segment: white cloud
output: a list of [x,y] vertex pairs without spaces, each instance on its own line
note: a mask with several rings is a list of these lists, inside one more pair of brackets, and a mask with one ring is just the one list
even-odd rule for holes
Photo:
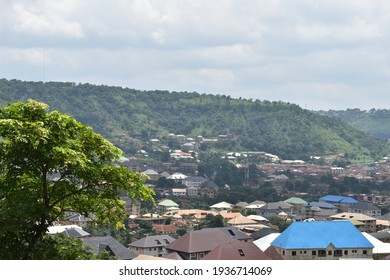
[[[42,76],[42,52],[46,52],[46,78],[55,80],[117,85],[143,89],[161,89],[206,92],[261,99],[294,101],[302,106],[346,106],[360,102],[361,106],[378,105],[387,106],[388,102],[376,102],[376,100],[388,100],[390,69],[390,2],[385,0],[336,0],[322,1],[300,0],[295,1],[283,0],[216,0],[212,1],[200,0],[115,0],[54,1],[48,0],[16,0],[0,2],[1,15],[0,28],[1,43],[0,72],[3,77],[27,80],[39,80]],[[359,98],[348,98],[357,93]]]

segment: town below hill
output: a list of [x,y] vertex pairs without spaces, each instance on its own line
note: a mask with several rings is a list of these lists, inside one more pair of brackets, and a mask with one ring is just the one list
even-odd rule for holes
[[[156,205],[131,202],[130,198],[123,196],[128,211],[127,230],[123,231],[92,227],[87,217],[74,213],[61,222],[64,230],[85,230],[82,239],[97,246],[103,241],[91,242],[96,238],[110,238],[113,248],[126,248],[126,255],[115,255],[115,249],[110,249],[114,257],[130,259],[156,259],[196,260],[231,259],[241,260],[258,259],[266,260],[273,259],[327,260],[344,259],[385,259],[390,255],[390,162],[385,158],[373,164],[351,164],[345,161],[342,155],[327,157],[314,157],[308,162],[300,160],[286,161],[266,152],[235,152],[222,155],[196,153],[189,146],[187,151],[167,149],[164,162],[152,159],[153,154],[143,150],[130,158],[123,158],[118,164],[145,175],[149,187],[155,190]],[[301,235],[313,242],[309,245],[292,237]],[[154,147],[162,147],[154,138],[149,144]]]

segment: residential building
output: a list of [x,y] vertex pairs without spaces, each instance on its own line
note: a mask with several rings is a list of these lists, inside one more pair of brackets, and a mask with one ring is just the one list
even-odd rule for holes
[[240,242],[235,240],[225,244],[221,244],[213,249],[203,257],[203,260],[270,260],[271,258],[269,257],[255,245],[251,242],[247,243]]
[[291,215],[292,213],[292,205],[289,204],[283,201],[278,201],[280,202],[273,202],[265,204],[265,205],[258,209],[260,215],[266,218],[275,217],[273,216],[278,216],[279,213],[284,212],[288,215]]
[[140,216],[141,212],[141,203],[138,201],[134,201],[131,199],[126,195],[124,196],[120,196],[120,199],[124,201],[125,202],[125,206],[126,214],[129,216]]
[[155,233],[158,234],[166,234],[171,235],[175,234],[178,228],[178,227],[174,226],[176,225],[171,224],[167,225],[163,224],[154,224],[152,228]]
[[128,247],[129,251],[134,253],[138,255],[140,254],[145,255],[157,257],[161,257],[167,254],[165,247],[166,246],[175,241],[176,240],[172,237],[168,235],[155,235],[151,236],[147,236],[139,240],[133,242],[128,245]]
[[362,233],[354,227],[350,221],[321,221],[319,222],[294,222],[275,239],[271,242],[271,246],[273,246],[284,259],[291,260],[323,260],[354,259],[373,259],[373,246]]
[[186,195],[189,197],[197,197],[198,195],[198,188],[194,187],[187,187],[186,190]]
[[335,220],[350,220],[351,222],[356,221],[357,221],[363,224],[359,227],[360,231],[369,233],[373,233],[376,232],[376,219],[367,215],[355,213],[345,212],[341,213],[339,213],[334,215],[330,217],[330,219]]
[[240,241],[244,243],[252,239],[243,233],[232,227],[226,228],[207,228],[200,230],[192,231],[188,232],[170,244],[166,246],[168,254],[175,252],[180,255],[181,258],[185,260],[198,260],[203,259],[205,255],[221,244],[227,244],[235,240]]
[[347,211],[352,213],[356,213],[363,214],[370,216],[374,218],[379,218],[381,215],[381,209],[374,205],[375,204],[364,202],[357,202],[357,203],[350,205]]
[[158,213],[162,214],[170,210],[177,209],[178,209],[179,205],[173,201],[169,199],[165,199],[157,204],[158,208]]
[[140,173],[146,175],[150,178],[151,181],[158,181],[159,177],[160,179],[160,174],[154,170],[152,169],[148,169]]
[[323,197],[322,196],[319,200],[320,202],[324,202],[332,204],[339,208],[339,212],[346,212],[350,206],[358,202],[356,199],[349,197],[332,195],[328,195]]
[[112,256],[119,260],[130,260],[136,257],[138,255],[130,251],[117,240],[110,236],[97,236],[93,237],[85,237],[81,239],[87,246],[92,253],[98,254],[104,252],[108,252]]
[[174,188],[170,191],[172,192],[172,196],[183,197],[187,196],[187,190],[183,188]]
[[205,178],[200,176],[190,176],[192,177],[188,177],[182,180],[182,184],[186,186],[187,187],[195,187],[197,188],[202,187],[200,186],[209,180]]

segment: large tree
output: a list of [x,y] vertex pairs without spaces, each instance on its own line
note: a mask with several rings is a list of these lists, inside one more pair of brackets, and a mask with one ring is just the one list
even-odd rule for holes
[[112,164],[121,157],[121,151],[100,135],[94,132],[92,128],[84,125],[69,116],[56,111],[50,111],[48,105],[32,100],[21,102],[12,104],[0,109],[0,258],[7,259],[34,258],[34,253],[45,235],[49,226],[53,225],[67,211],[74,211],[88,216],[95,222],[115,224],[119,226],[125,215],[124,202],[119,199],[118,192],[124,190],[132,199],[153,200],[153,191],[144,185],[144,178],[138,173],[130,172],[127,168]]

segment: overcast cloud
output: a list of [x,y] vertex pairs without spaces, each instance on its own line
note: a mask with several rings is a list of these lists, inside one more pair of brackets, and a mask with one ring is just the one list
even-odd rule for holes
[[247,0],[243,1],[225,0],[204,1],[200,0],[117,0],[113,1],[95,0],[68,0],[64,1],[44,0],[0,0],[0,78],[34,81],[63,81],[113,85],[145,90],[195,91],[200,93],[219,94],[264,100],[292,102],[308,109],[384,108],[390,110],[390,1],[362,0]]

